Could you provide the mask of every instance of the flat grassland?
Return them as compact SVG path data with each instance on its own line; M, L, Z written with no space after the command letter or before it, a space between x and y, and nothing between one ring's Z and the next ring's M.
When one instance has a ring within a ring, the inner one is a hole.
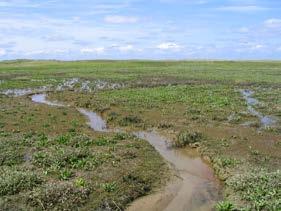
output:
M76 112L75 107L86 108L100 113L111 127L123 128L127 130L156 128L161 131L175 134L175 147L189 147L191 134L202 134L202 138L191 144L213 168L216 175L223 183L223 200L215 206L217 210L234 210L235 208L243 210L281 210L281 62L253 61L112 61L74 61L76 62L18 60L0 63L0 145L0 206L7 210L58 209L102 209L123 210L134 199L152 192L163 185L170 175L168 166L158 153L146 142L126 133L99 133L91 131L86 125L83 116ZM71 106L62 108L52 107L32 103L28 95L13 97L5 95L10 93L15 94L21 89L28 90L30 87L32 92L48 91L48 99L66 103ZM249 102L242 96L243 90L253 91ZM266 118L272 119L271 124L263 124Z

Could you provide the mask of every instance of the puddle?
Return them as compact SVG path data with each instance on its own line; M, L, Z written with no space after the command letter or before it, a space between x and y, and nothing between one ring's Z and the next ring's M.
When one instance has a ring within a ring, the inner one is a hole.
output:
M88 125L95 131L101 132L105 132L108 131L106 124L106 122L98 115L96 113L85 109L79 108L78 111L89 119Z
M212 169L207 164L203 162L199 155L194 150L180 149L178 150L168 147L169 140L154 131L148 132L139 132L133 133L138 137L148 141L161 155L165 159L173 166L176 171L179 178L171 183L162 191L158 193L144 197L134 202L128 209L129 211L138 210L146 210L150 211L159 210L172 210L182 211L186 210L191 211L203 211L212 210L217 201L220 199L219 190L219 183L215 178Z
M47 100L46 98L46 94L35 94L34 96L33 94L31 98L33 102L37 103L46 104L52 106L64 107L65 105L61 103L57 102L52 102Z
M254 106L259 104L260 102L256 99L252 97L254 93L253 91L249 90L241 90L241 94L242 94L244 99L246 100L248 107L248 112L254 116L258 117L263 128L264 127L268 127L273 126L276 122L276 120L272 117L264 115L256 110L255 110Z
M2 94L9 96L13 96L17 97L27 95L38 92L42 92L49 91L50 89L50 87L45 86L43 87L32 89L31 88L25 89L8 89L0 92Z
M213 210L213 207L220 198L220 188L219 183L214 176L212 169L205 163L203 161L198 153L193 150L181 149L171 149L168 143L172 143L168 139L154 131L142 131L132 133L140 138L148 141L161 155L161 156L171 164L175 170L177 179L172 181L162 190L156 193L141 198L133 202L131 206L127 210L129 211L142 210L149 211L162 210L175 211L173 210L182 211L206 211ZM108 129L106 123L101 116L94 112L81 108L76 109L82 114L87 117L89 121L88 124L94 131L103 132L121 131L117 129L112 130ZM41 103L54 106L64 106L55 102L46 101L46 94L38 94L32 96L32 102Z

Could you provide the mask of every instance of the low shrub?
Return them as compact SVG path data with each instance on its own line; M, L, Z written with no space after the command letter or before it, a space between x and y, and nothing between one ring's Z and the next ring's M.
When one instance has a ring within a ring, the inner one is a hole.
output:
M0 194L1 196L6 195L11 195L16 194L24 190L30 190L38 185L42 183L42 179L36 174L32 172L28 171L14 169L9 167L5 167L0 169Z
M55 210L77 210L77 208L85 203L86 203L90 193L90 190L85 188L79 188L74 186L74 185L66 183L52 183L54 184L49 184L41 188L38 188L32 191L29 195L27 199L27 202L30 206L40 208L46 210L50 209Z
M134 116L127 116L125 117L119 121L119 124L122 126L129 126L131 124L135 124L142 123L142 119L138 118L140 117Z
M177 137L177 139L173 142L173 146L179 148L184 147L190 144L192 144L198 142L202 140L203 136L202 134L198 132L194 132L184 131L185 132L180 132Z

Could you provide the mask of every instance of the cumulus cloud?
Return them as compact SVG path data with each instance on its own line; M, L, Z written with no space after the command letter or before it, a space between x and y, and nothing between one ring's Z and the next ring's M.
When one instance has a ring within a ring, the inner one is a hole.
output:
M183 47L175 43L171 42L164 42L166 43L162 43L157 46L158 49L163 50L179 50Z
M133 50L135 48L131 45L127 45L125 46L119 46L118 49L119 50L123 52L125 52Z
M133 16L125 16L113 15L109 15L111 16L106 16L104 19L105 22L115 24L119 24L136 23L138 20L138 18Z
M104 47L99 47L95 48L82 48L80 51L81 53L86 54L96 53L99 54L104 53L105 49Z

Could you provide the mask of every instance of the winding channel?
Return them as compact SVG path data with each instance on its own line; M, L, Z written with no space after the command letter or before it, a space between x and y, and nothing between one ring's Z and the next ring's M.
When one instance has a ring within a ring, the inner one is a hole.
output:
M142 210L149 211L165 210L170 211L207 211L212 210L216 202L221 199L220 192L220 186L219 182L215 177L212 169L202 160L200 156L195 150L185 149L171 149L168 144L171 140L159 134L157 131L152 130L150 131L141 131L133 132L137 137L148 141L172 167L174 169L175 175L174 179L168 183L165 187L155 193L136 200L128 207L128 211ZM88 125L95 131L100 132L115 132L120 130L116 129L112 130L107 127L106 123L100 115L92 111L78 107L76 110L86 117L88 121ZM65 106L61 103L48 101L46 94L36 94L31 96L32 101L35 103L39 103L46 104L50 106Z

